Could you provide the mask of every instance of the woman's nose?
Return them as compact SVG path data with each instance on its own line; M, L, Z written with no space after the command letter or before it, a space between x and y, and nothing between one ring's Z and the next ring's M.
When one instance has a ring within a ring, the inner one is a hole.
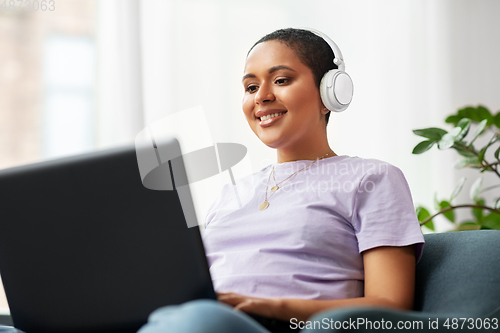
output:
M275 97L272 90L273 89L266 84L263 84L259 89L256 94L255 98L255 102L259 104L263 104L263 103L272 101L276 98Z

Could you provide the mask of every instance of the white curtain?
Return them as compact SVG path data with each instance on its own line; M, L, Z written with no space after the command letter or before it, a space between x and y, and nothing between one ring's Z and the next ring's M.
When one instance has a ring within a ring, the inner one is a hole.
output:
M97 20L96 33L97 55L97 85L96 122L95 140L98 148L102 148L129 143L142 128L144 124L143 92L142 75L143 67L141 58L142 54L140 40L140 28L138 15L140 8L139 2L135 0L124 0L118 1L97 1Z
M272 1L258 0L252 2L204 0L110 0L99 1L98 58L98 146L102 147L131 142L143 127L174 113L199 105L203 106L213 142L231 142L244 144L249 150L248 160L254 172L276 160L275 151L263 145L248 127L240 106L243 91L241 81L246 53L256 40L274 30L285 27L313 27L329 35L341 47L348 71L355 83L354 101L346 112L331 115L328 130L330 145L337 154L380 159L398 166L405 174L413 194L414 202L433 208L433 196L436 191L440 200L449 197L458 179L465 175L469 180L455 203L468 202L468 190L477 173L453 169L454 162L459 158L455 151L437 151L437 147L421 155L412 155L411 150L421 139L412 133L412 129L431 127L452 128L444 123L446 116L467 105L483 104L496 113L500 108L499 80L500 74L498 32L500 28L500 2L493 0L377 0ZM219 181L207 180L205 189L201 185L194 194L199 220L216 193L221 182L229 182L229 175L221 175ZM444 230L450 227L440 216L437 230ZM498 181L491 175L487 175L484 184ZM458 219L465 219L469 212L461 211ZM193 137L197 133L184 133Z

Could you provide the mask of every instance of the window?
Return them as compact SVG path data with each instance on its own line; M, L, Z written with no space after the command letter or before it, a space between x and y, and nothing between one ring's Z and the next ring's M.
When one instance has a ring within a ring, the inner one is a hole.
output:
M13 10L0 7L0 169L63 155L73 154L92 149L94 144L94 55L95 1L66 0L62 1L55 0L55 10L23 10L27 3L23 3L24 8ZM0 314L7 311L7 304L1 282L0 285ZM16 1L16 8L22 2Z

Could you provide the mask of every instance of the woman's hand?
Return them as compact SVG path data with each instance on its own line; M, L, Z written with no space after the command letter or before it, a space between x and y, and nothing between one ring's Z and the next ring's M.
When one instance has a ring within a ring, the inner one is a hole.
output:
M227 304L234 307L237 310L258 315L272 318L276 318L280 316L281 300L277 298L263 298L251 297L238 294L232 293L217 292L218 300L223 303Z

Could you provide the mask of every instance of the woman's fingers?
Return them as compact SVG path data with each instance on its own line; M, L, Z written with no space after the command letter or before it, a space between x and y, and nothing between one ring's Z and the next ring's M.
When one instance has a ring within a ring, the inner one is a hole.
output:
M243 300L245 301L241 302L234 307L236 310L245 311L251 311L254 304L255 303L251 300Z
M233 293L221 293L219 294L218 295L218 299L219 301L232 306L235 306L242 302L250 298L246 296L241 295Z
M237 294L229 292L216 292L216 295L219 297L230 295L237 295Z
M237 310L267 317L274 317L277 312L276 304L273 299L248 299L233 307Z
M252 313L265 316L272 317L277 310L277 301L274 299L266 299L246 296L234 293L230 293L218 292L218 300L221 302L234 307L235 310L244 311L242 312Z

